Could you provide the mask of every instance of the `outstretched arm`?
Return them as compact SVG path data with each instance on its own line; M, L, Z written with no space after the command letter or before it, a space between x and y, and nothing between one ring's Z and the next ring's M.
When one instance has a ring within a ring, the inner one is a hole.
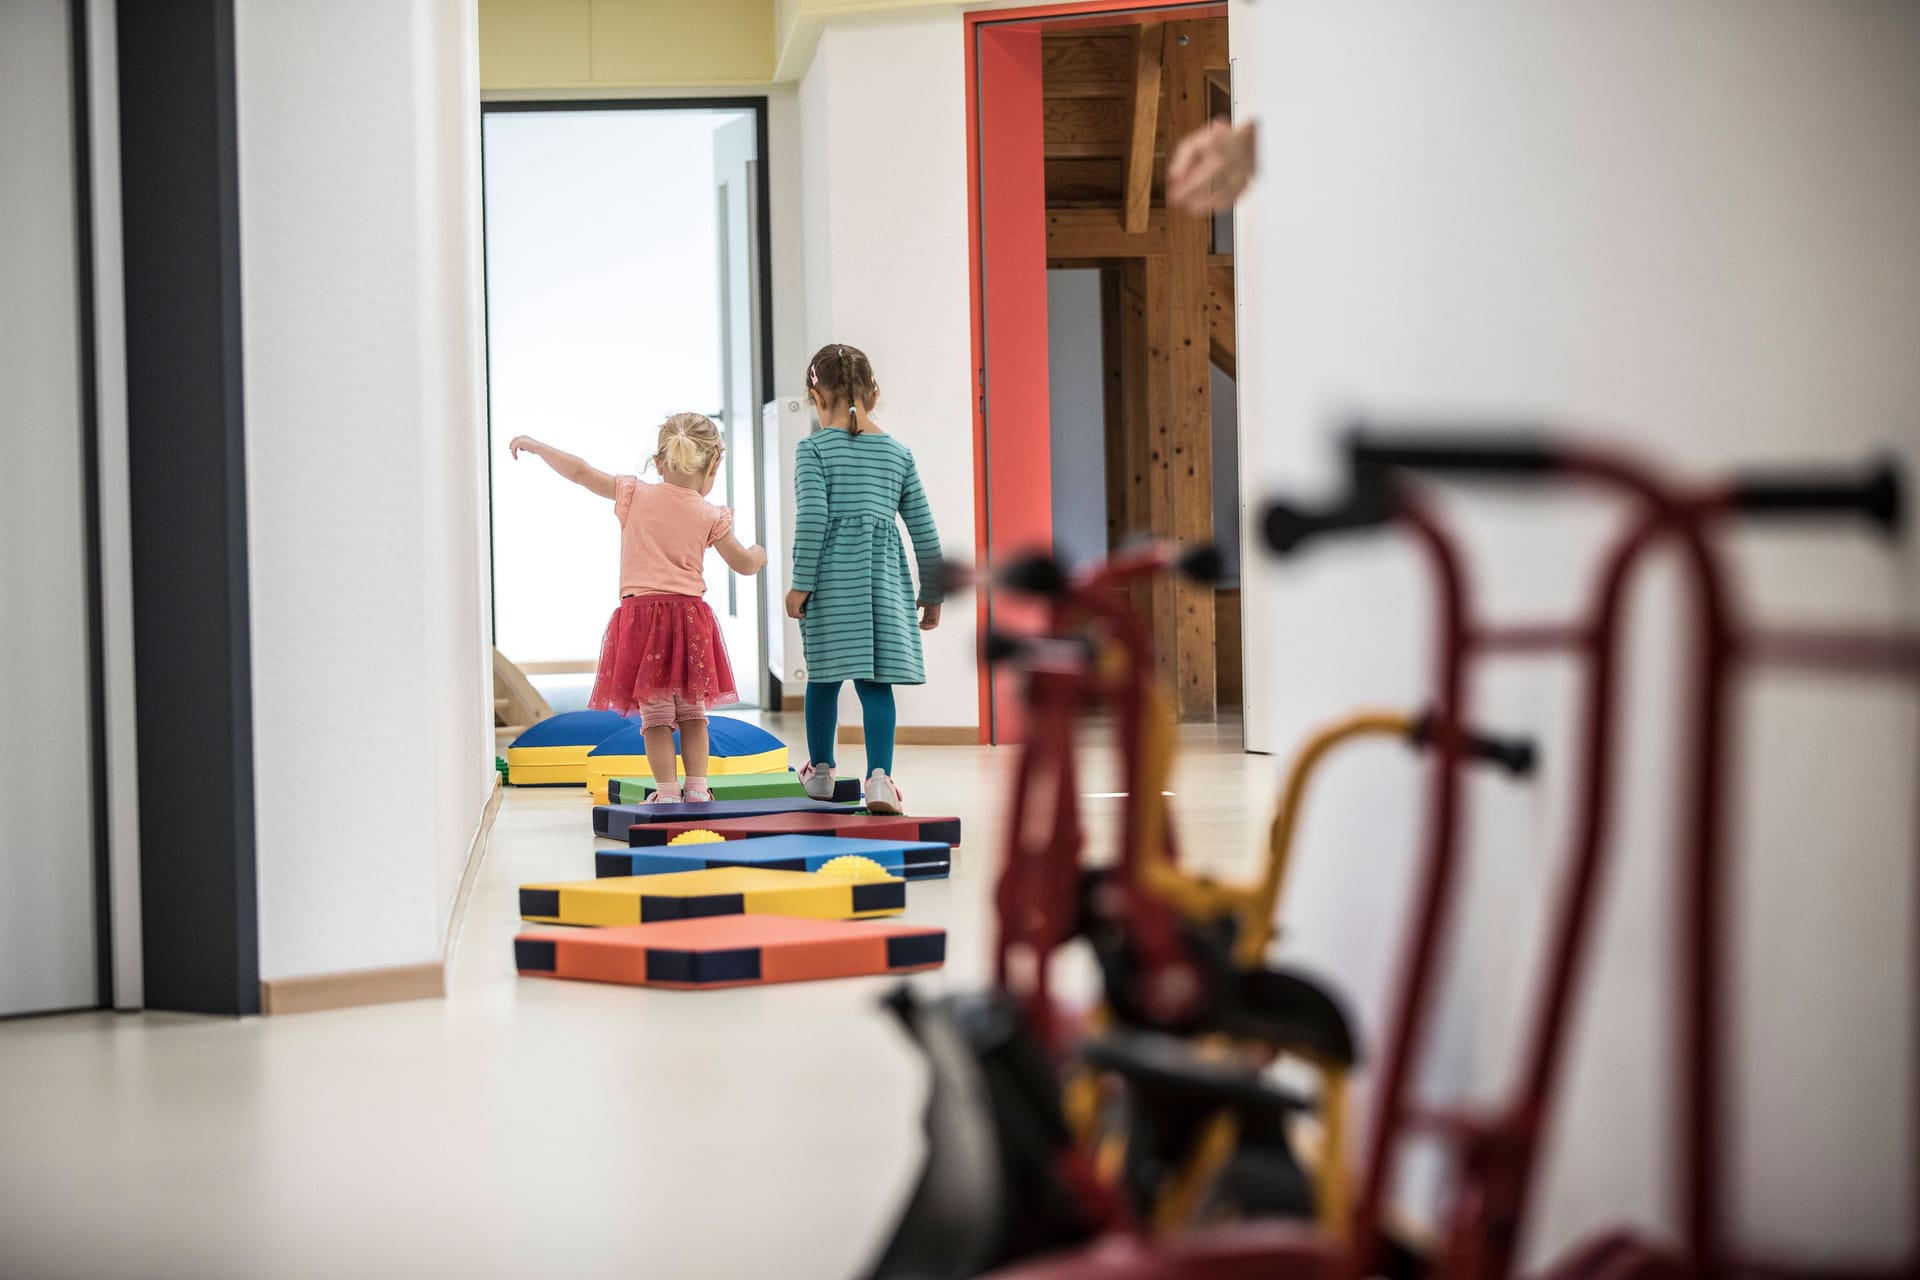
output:
M764 547L758 544L749 547L742 545L734 534L730 531L713 544L725 563L737 573L748 575L758 574L767 564L768 556Z
M586 488L600 497L611 499L615 496L616 477L593 467L580 458L542 443L528 436L517 436L508 444L509 452L516 460L521 452L528 452L540 458L562 477Z

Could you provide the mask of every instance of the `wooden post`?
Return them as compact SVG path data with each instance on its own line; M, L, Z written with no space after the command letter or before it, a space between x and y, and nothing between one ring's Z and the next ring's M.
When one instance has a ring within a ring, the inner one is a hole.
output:
M1149 260L1148 270L1165 261L1168 398L1158 401L1169 409L1160 441L1171 510L1168 523L1154 522L1182 543L1209 541L1214 529L1212 458L1210 325L1207 262L1212 227L1208 218L1169 210L1167 258ZM1182 582L1174 590L1176 677L1182 719L1212 719L1216 713L1215 611L1212 587ZM1207 123L1208 87L1203 56L1205 24L1183 21L1168 25L1166 87L1170 102L1170 139L1181 139Z
M1145 23L1137 27L1133 89L1133 107L1124 181L1125 185L1124 223L1127 233L1146 231L1150 204L1162 77L1162 50L1165 34L1162 23Z

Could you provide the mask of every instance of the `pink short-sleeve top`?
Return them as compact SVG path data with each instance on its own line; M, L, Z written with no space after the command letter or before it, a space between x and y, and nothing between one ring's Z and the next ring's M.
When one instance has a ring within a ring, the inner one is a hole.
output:
M641 483L635 475L616 476L614 503L621 530L620 595L667 594L704 597L703 553L732 529L734 510L711 503L695 490L668 483Z

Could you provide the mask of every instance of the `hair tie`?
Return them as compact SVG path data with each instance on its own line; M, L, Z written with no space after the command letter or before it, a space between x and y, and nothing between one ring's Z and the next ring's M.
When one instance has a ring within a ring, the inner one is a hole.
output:
M817 386L819 381L817 370L816 366L810 365L808 373L809 385Z

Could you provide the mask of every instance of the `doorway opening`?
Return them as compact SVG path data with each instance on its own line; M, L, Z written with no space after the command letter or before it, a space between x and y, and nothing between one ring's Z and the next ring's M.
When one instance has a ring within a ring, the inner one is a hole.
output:
M977 15L969 24L970 154L975 216L976 436L980 475L979 558L988 565L1040 547L1081 562L1140 538L1218 545L1227 573L1216 587L1164 580L1143 591L1141 604L1152 619L1159 675L1185 721L1233 720L1242 708L1238 575L1240 563L1233 231L1230 216L1208 219L1168 209L1164 197L1166 164L1176 140L1233 111L1226 11L1220 4L1147 5L1106 4ZM980 713L990 741L1017 742L1021 732L1012 689L983 669ZM1034 621L1019 604L987 589L980 602L982 630L1019 631Z
M765 98L717 100L489 103L483 107L483 179L494 644L529 677L556 711L585 706L607 618L617 601L618 542L610 508L538 467L506 465L506 444L516 435L533 434L608 471L657 479L647 469L659 424L675 411L704 412L720 429L727 451L711 500L735 510L735 532L745 544L764 540L762 405L771 384ZM706 593L721 626L746 705L767 706L771 696L764 594L712 560Z

